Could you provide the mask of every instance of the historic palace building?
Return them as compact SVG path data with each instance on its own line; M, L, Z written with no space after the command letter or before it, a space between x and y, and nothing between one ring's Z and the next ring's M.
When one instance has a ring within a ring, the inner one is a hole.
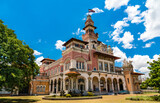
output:
M66 47L66 49L62 51L62 58L55 60L47 58L46 58L42 60L42 64L40 67L40 75L36 76L37 77L33 79L30 84L30 94L56 94L58 95L63 89L67 94L69 90L74 89L86 91L93 91L94 93L105 94L110 93L114 93L119 91L126 90L130 92L131 93L135 93L140 91L140 85L141 81L139 78L139 76L144 74L134 72L133 67L130 60L129 62L124 60L123 67L115 67L115 60L120 59L119 57L115 56L114 55L111 47L108 45L103 44L102 42L98 40L99 34L94 32L95 28L96 29L90 15L88 15L83 30L85 30L85 34L82 35L82 40L72 38L62 45Z

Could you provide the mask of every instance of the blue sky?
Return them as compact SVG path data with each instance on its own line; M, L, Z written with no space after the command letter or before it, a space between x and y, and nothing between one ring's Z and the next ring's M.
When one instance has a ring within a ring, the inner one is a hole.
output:
M95 32L99 33L99 40L108 45L111 45L115 54L116 55L121 57L122 59L116 62L116 66L121 66L123 59L132 60L135 70L147 74L149 72L146 61L150 61L157 59L160 52L160 15L159 10L160 12L160 2L155 0L0 0L0 19L2 19L8 27L14 30L17 35L18 39L22 40L31 47L35 51L35 55L37 59L37 64L43 58L51 58L56 60L61 58L61 50L62 48L61 44L73 37L80 39L83 32L82 28L84 27L85 19L89 8L90 9L94 9L97 13L92 14L92 18L97 28Z

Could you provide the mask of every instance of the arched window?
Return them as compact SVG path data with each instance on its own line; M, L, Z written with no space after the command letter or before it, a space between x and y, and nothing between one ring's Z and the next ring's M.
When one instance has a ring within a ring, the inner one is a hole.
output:
M40 92L42 92L42 88L44 87L40 86Z
M46 86L43 86L43 91L41 92L45 92L45 90Z
M37 92L39 92L39 86L37 86L36 89Z

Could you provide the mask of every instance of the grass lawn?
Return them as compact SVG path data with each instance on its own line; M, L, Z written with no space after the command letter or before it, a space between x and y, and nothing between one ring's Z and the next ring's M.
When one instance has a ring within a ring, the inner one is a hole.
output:
M11 96L7 97L0 97L0 103L76 103L74 102L79 103L138 103L136 102L141 103L158 103L154 101L137 101L125 100L125 98L135 96L145 96L158 95L158 93L154 93L150 94L151 93L147 94L134 94L120 95L114 96L116 95L104 95L102 99L98 99L84 100L63 100L65 101L61 100L44 100L41 98L45 96L17 96L9 97Z

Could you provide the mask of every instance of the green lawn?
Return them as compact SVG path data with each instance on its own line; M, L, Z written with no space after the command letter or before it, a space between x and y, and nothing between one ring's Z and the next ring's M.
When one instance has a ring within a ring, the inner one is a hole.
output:
M127 100L124 98L135 96L147 96L158 95L158 93L149 94L151 93L147 94L135 94L119 95L104 95L102 99L98 99L82 100L63 100L65 101L61 100L44 100L41 98L45 96L12 96L4 97L0 97L0 103L76 103L74 102L79 103L136 103L134 102L138 103L136 102L141 103L155 103L155 101L135 101Z

